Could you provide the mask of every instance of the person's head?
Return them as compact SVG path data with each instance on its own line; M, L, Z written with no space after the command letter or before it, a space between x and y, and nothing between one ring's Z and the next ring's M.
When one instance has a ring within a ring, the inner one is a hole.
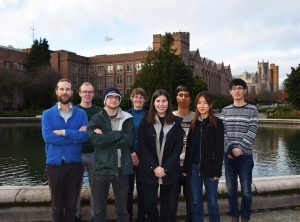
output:
M206 91L201 91L203 92L198 93L195 99L195 114L194 119L193 119L191 124L192 128L194 128L197 120L200 116L203 119L209 118L210 120L210 125L216 126L216 118L213 113L213 100L211 95Z
M84 84L83 82L79 88L79 95L81 98L81 102L87 104L91 104L92 102L92 100L94 96L94 89L93 85L89 82L84 82Z
M188 109L190 108L191 98L191 91L187 86L181 85L175 89L176 95L176 99L178 106L178 108Z
M244 100L244 96L246 92L247 88L247 85L245 81L241 79L233 79L230 83L230 93L234 101L239 101Z
M146 97L146 93L144 89L139 87L134 89L133 89L131 93L130 98L132 102L132 104L135 110L139 110L143 108L144 106L144 104L147 98Z
M155 115L157 115L161 117L165 117L165 121L166 123L170 123L173 122L173 117L171 104L170 97L166 90L162 89L157 89L153 94L151 99L150 106L147 118L148 119L148 123L155 123Z
M104 92L104 106L110 109L117 109L119 106L121 102L121 98L122 99L120 91L117 88L113 87L108 87Z
M57 83L55 91L58 101L62 104L66 104L70 103L73 93L71 81L67 79L60 79Z

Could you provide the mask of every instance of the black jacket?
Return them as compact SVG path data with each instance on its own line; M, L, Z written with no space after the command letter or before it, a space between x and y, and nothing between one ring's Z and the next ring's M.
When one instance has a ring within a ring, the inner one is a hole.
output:
M154 173L154 169L159 166L159 162L156 150L156 133L153 124L148 124L146 117L142 121L139 128L138 137L139 150L138 154L140 161L138 168L137 180L144 183L151 184L158 184L158 177L156 177ZM172 127L169 131L166 136L166 140L162 160L161 167L165 169L166 176L162 178L162 184L172 184L178 180L180 173L180 156L183 146L183 130L181 126L181 118L176 117Z
M222 173L222 166L224 151L224 129L222 121L218 117L216 127L209 126L209 118L207 118L202 121L197 121L194 129L190 128L189 133L187 139L187 144L183 170L188 176L191 176L193 160L196 152L197 147L200 147L200 173L202 176L213 177L221 177Z

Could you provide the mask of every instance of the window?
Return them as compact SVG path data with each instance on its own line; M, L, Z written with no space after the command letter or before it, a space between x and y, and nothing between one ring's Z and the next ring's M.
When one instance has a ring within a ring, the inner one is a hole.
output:
M84 66L80 66L79 68L79 72L80 74L84 74L85 72L85 67Z
M78 76L75 74L73 74L72 81L72 85L77 85L78 81Z
M78 74L78 65L73 65L72 67L72 71L74 74Z
M136 63L136 70L139 71L140 71L142 67L142 63L138 62L140 63Z
M17 104L19 107L23 105L24 101L23 103L23 96L19 95L17 97Z
M7 70L12 70L13 68L13 62L11 61L4 61L4 65Z
M89 80L90 83L94 85L95 82L94 77L90 77Z
M112 84L113 82L113 77L111 76L107 76L106 79L106 83L108 84Z
M97 90L97 96L99 96L99 97L103 95L103 90Z
M113 65L108 65L107 68L107 72L109 73L113 73Z
M132 82L132 75L126 75L126 82L127 84L131 84Z
M95 67L94 66L90 66L89 69L89 73L92 74L94 73L95 69Z
M116 78L116 84L122 84L123 80L122 82L122 75L117 75Z
M126 71L132 71L133 69L133 64L129 63L131 64L126 64Z
M104 74L105 73L105 69L104 66L97 66L97 70L96 68L97 71L95 71L99 74Z
M117 67L117 72L122 72L123 70L123 65L122 64L118 64Z
M104 77L102 76L97 76L97 84L99 85L103 85L104 83Z
M131 88L127 88L126 91L127 94L130 94L131 92Z
M85 78L83 77L81 77L80 79L80 83L81 85L84 81L85 83Z

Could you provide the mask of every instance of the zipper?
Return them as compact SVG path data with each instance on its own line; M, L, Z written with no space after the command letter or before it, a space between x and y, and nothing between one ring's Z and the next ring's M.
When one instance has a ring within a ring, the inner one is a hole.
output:
M203 120L201 121L200 130L200 150L199 154L200 152L199 165L199 177L200 175L201 161L202 155L201 155L202 141L202 137L203 127L202 129L203 125Z

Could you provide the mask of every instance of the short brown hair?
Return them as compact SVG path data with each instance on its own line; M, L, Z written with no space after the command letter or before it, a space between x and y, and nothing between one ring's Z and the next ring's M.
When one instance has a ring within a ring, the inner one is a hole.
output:
M70 83L71 87L72 90L72 84L71 80L64 78L61 79L57 81L59 82L57 82L55 90L59 89L58 88L58 83L62 82L66 82Z
M93 87L92 83L88 82L85 82L81 84L79 88L79 91L81 91L82 86L92 86L94 89L94 85Z
M146 101L146 92L143 88L139 87L138 88L134 88L131 93L130 96L130 98L132 98L136 95L140 95L144 97Z

